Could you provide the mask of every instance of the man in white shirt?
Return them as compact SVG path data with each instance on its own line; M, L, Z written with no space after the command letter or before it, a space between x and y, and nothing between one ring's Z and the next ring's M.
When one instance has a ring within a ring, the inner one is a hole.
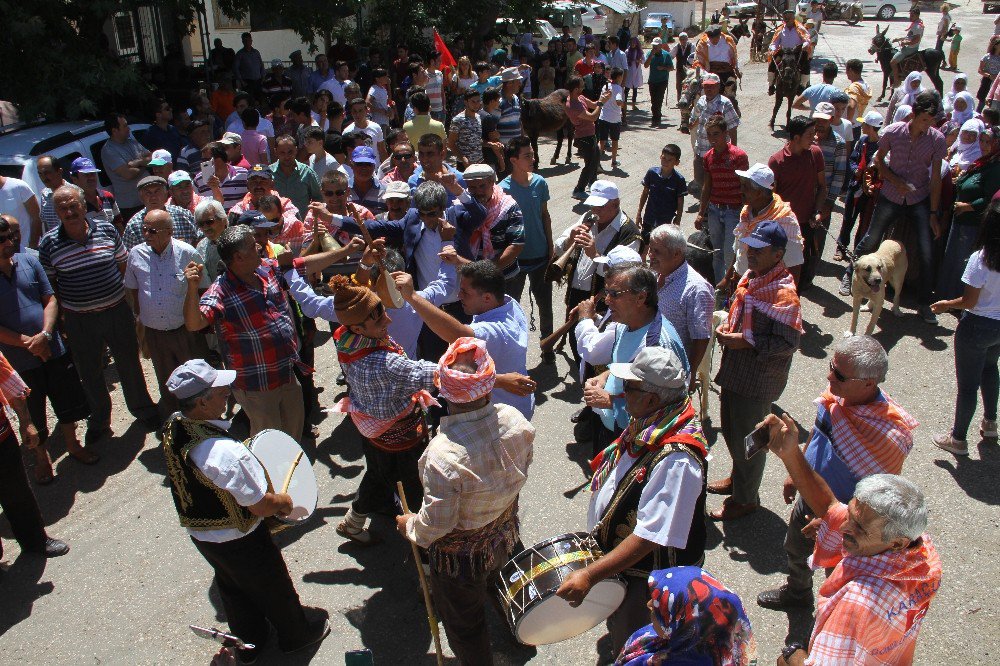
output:
M681 360L672 350L662 347L646 347L629 363L613 363L609 372L622 382L629 422L620 438L590 463L595 470L591 486L592 492L587 525L605 555L585 568L569 574L556 593L575 607L581 604L594 584L611 576L624 575L627 587L623 602L607 620L614 655L619 653L630 634L649 622L647 578L653 569L703 564L706 532L703 516L706 494L706 439L687 393L688 377Z
M349 76L349 67L346 61L336 61L333 69L334 73L334 77L323 82L318 88L320 90L326 90L330 92L333 100L345 107L347 106L347 102L344 90L346 85L350 83Z
M164 210L149 210L142 222L142 235L145 242L135 246L129 253L124 278L126 292L142 333L141 340L145 349L150 355L160 389L162 414L167 417L177 409L177 402L166 389L166 381L175 367L189 360L206 357L208 350L206 339L202 333L188 332L184 325L183 306L186 289L183 272L189 262L204 263L202 256L188 243L172 238L173 223L170 214ZM203 272L201 290L207 289L210 283L207 274Z
M261 519L288 515L295 509L288 493L268 492L268 478L262 465L244 444L228 436L229 422L221 420L237 372L230 370L216 370L202 359L192 359L174 370L165 384L181 406L166 424L162 446L175 508L194 545L213 568L218 589L231 632L256 648L238 651L242 663L252 663L267 641L272 625L277 632L279 649L288 654L319 643L331 632L326 610L310 609L317 617L308 620L281 554Z
M10 215L18 221L22 229L30 229L41 228L40 209L38 200L28 184L20 179L0 175L0 214ZM23 234L21 250L28 246L28 234Z

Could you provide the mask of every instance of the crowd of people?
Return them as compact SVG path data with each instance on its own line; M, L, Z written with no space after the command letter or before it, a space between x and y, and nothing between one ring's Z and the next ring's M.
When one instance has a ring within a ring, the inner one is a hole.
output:
M959 72L945 96L923 88L919 72L902 78L884 116L875 109L860 59L823 66L821 83L800 86L783 149L756 162L738 144L738 128L747 122L725 84L742 76L735 40L714 24L696 39L654 37L647 52L631 34L554 38L541 53L526 41L506 50L489 40L442 71L442 53L411 54L403 45L387 67L376 50L364 64L318 57L311 71L298 51L266 68L249 32L235 54L217 44L209 60L218 88L195 94L181 114L164 98L150 106L150 125L137 137L121 112L107 115L101 161L38 156L39 194L17 179L0 176L0 392L13 411L38 484L54 482L46 411L50 404L68 454L82 464L98 463L100 444L112 436L112 404L104 374L110 352L128 411L161 440L177 514L199 552L212 567L231 632L257 648L237 650L236 658L250 664L275 628L279 649L289 653L316 644L331 631L324 611L302 606L270 530L270 518L292 512L291 497L274 489L259 461L229 431L236 405L250 436L275 428L299 441L317 437L314 368L338 364L347 395L332 409L346 414L361 436L366 470L336 534L363 547L388 548L369 517L386 512L425 556L433 600L453 651L463 665L492 663L485 611L498 569L521 550L517 498L533 462L535 389L527 367L536 307L541 341L554 336L552 269L565 278L566 328L583 398L574 420L577 441L590 446L592 497L586 525L603 557L569 575L555 593L577 607L600 580L620 576L627 593L607 622L617 663L750 663L757 648L741 599L703 569L707 520L734 521L757 511L767 456L746 450L756 431L786 469L788 582L757 597L764 609L818 608L810 643L787 645L778 664L907 663L942 573L921 490L900 475L918 424L883 388L890 356L870 335L835 342L809 442L800 449L796 422L772 414L804 335L800 303L815 279L835 209L845 206L834 259L848 262L840 293L851 291L853 262L891 236L906 239L916 254L918 312L928 324L947 310L964 310L955 337L958 395L953 429L933 442L953 454L968 455L967 433L982 392L982 437L996 438L1000 343L1000 115L993 104L1000 36L982 59L979 105ZM627 215L617 183L599 176L604 152L617 170L621 131L636 121L636 88L649 86L651 124L660 126L672 70L679 100L689 74L703 87L690 109L691 183L681 174L684 150L671 142L644 175L635 217ZM573 194L587 211L561 235L553 233L549 189L521 123L524 100L567 89L566 111L582 166ZM9 420L0 415L0 500L21 548L58 557L70 547L47 534ZM731 458L730 474L708 483L708 445L695 395L717 344L720 429ZM791 11L769 40L771 56L796 47L809 56L815 44ZM699 200L693 225L714 255L705 266L690 263L681 224L687 195ZM906 47L918 46L924 25L914 9ZM160 402L152 400L139 355L151 362ZM334 350L316 347L319 320L328 322ZM398 481L412 514L395 506ZM813 568L828 571L814 596ZM542 350L542 363L556 362L551 344ZM520 303L528 287L530 317Z

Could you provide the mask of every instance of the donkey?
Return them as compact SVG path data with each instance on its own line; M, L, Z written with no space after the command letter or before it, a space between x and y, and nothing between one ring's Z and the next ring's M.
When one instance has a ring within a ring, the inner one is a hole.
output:
M925 71L937 90L939 94L943 94L943 83L940 73L940 69L945 60L943 51L932 48L924 49L909 57L899 64L900 74L905 77L910 71ZM886 36L889 26L880 32L877 23L876 31L868 50L869 54L876 55L883 73L883 86L878 102L883 100L892 75L891 59L898 51ZM900 81L892 81L892 88L900 85Z
M521 122L524 134L529 137L535 155L534 164L537 168L539 159L538 137L543 134L550 135L554 133L557 139L556 152L549 163L553 165L557 164L564 137L567 138L566 164L570 164L572 156L572 148L574 135L573 124L569 122L566 110L566 102L570 93L565 89L558 89L543 98L522 101Z
M802 54L802 46L798 45L793 49L783 48L774 55L777 71L774 106L769 125L773 131L775 125L775 121L783 100L787 100L786 125L790 122L793 101L800 88L800 65Z

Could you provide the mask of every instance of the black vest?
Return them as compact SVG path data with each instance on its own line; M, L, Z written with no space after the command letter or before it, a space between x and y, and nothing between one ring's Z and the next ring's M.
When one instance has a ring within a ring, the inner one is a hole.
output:
M646 556L623 573L630 576L647 577L651 571L666 568L691 565L699 566L703 563L706 538L705 507L707 488L707 462L696 449L683 443L671 442L661 448L649 452L636 462L618 485L593 534L604 553L608 553L633 533L637 522L637 510L645 482L655 465L672 453L680 452L688 454L697 461L702 471L703 485L695 507L686 545L683 549L657 546Z
M246 533L258 519L246 508L239 505L230 493L218 487L188 460L188 454L194 446L211 437L230 438L226 431L207 422L187 419L177 412L168 421L165 427L162 445L175 506L182 526L196 530L237 529Z

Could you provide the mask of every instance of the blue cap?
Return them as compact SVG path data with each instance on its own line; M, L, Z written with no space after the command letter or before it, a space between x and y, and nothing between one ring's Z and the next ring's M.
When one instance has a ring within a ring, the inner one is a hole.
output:
M248 178L261 177L270 180L274 180L274 174L268 165L257 164L252 166L248 173Z
M237 220L237 224L241 224L249 226L253 228L269 228L277 226L278 222L269 221L263 213L253 210L255 211L247 211L241 214Z
M776 222L772 221L765 221L758 224L750 235L741 239L744 244L754 248L773 247L777 249L784 249L788 243L787 235L783 228Z
M91 159L84 157L78 157L72 161L70 171L71 175L77 175L83 173L100 173L100 171Z
M352 162L357 163L368 163L376 165L380 163L374 149L368 146L359 146L354 148L352 154Z

